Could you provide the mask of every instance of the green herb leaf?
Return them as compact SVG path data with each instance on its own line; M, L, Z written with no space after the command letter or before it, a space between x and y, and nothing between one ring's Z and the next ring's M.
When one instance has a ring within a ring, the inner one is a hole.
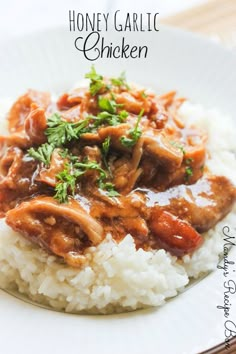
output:
M50 165L51 158L54 148L55 147L47 143L46 143L44 144L43 144L39 147L37 149L33 148L30 148L28 151L29 156L30 156L36 160L37 160L48 166Z
M124 122L128 116L128 114L126 111L122 111L118 114L114 114L104 111L95 116L88 116L88 119L94 120L94 128L96 128L104 124L109 124L107 125L115 126L120 124Z
M47 137L48 143L56 147L61 146L69 142L73 139L77 139L81 136L80 135L86 132L87 132L86 126L87 127L88 127L89 121L89 119L85 119L75 123L73 123L62 120L61 116L57 113L55 113L49 117L47 122L48 128L47 128L45 133Z
M110 174L111 176L111 172L110 167L107 161L107 156L110 148L110 144L111 138L109 135L104 141L102 144L102 154L103 162L107 170L108 170Z
M103 80L103 76L97 73L95 69L94 65L92 65L89 73L85 74L85 78L87 78L91 80L92 81L96 81Z
M100 110L108 112L112 114L116 113L116 109L117 105L115 101L113 99L111 100L102 96L99 96L98 101L98 105L100 109Z
M104 141L102 144L102 152L105 157L107 157L110 147L110 144L111 138L109 135Z
M58 182L55 188L56 194L54 196L55 199L59 201L59 203L67 203L68 201L68 184L65 182L60 182L59 184Z
M148 97L146 93L144 92L146 91L142 91L141 94L142 99L143 98L147 98Z
M74 196L77 176L74 175L71 169L71 165L67 163L65 169L56 176L59 181L56 185L55 189L56 193L54 197L56 199L61 203L65 203L68 202L68 198L69 194Z
M97 170L99 174L99 177L97 181L99 188L108 191L108 195L111 196L118 196L119 194L116 190L115 192L114 185L110 182L106 182L107 176L107 175L106 171L102 169L100 165L96 162L92 161L84 163L78 163L74 164L75 171L75 175L80 171L83 173L90 169L95 170Z
M185 162L188 166L190 164L195 160L192 158L187 158L186 160L185 158Z
M104 83L102 81L98 81L96 82L92 82L90 85L90 92L92 96L94 96L100 92L103 87L105 87Z
M89 169L100 169L100 166L95 162L88 162L84 163L80 162L72 162L69 164L65 164L65 169L56 176L59 181L56 185L55 189L56 193L54 197L56 199L61 203L65 203L69 201L68 200L69 195L74 195L75 193L76 182L78 178L85 174ZM72 161L74 160L73 157L75 156L72 156ZM103 174L103 169L102 172Z
M189 166L187 166L185 170L185 178L187 182L192 175L193 177L193 171L191 167Z
M139 139L142 134L142 132L140 128L139 129L139 124L144 112L144 109L142 109L138 116L138 118L134 128L133 129L129 131L129 134L130 138L128 137L122 136L120 139L122 145L126 147L131 147L135 145Z
M70 155L69 150L67 148L63 148L65 149L59 151L59 155L64 158L64 159L69 157Z
M113 78L111 79L111 83L115 86L121 87L122 86L126 87L129 91L130 88L126 81L126 76L125 72L122 72L118 78Z
M110 182L104 182L103 178L102 180L101 178L98 182L99 188L103 190L105 190L109 193L107 193L109 197L115 197L120 195L115 189L114 184Z
M186 153L186 152L183 145L182 146L179 142L173 141L168 142L173 146L179 149L183 154L184 156Z
M103 80L103 76L97 73L95 69L94 65L92 65L90 72L85 75L85 78L87 78L91 80L90 85L90 92L92 96L94 96L98 93L99 93L102 88L107 88L104 81Z
M101 168L101 167L97 162L93 161L89 161L79 162L77 157L69 155L70 163L65 164L65 169L56 176L58 180L55 189L56 193L54 197L56 199L61 203L65 203L68 202L69 196L74 196L76 187L77 180L89 170L95 170L99 172L99 176L97 181L99 188L103 189L109 192L108 194L112 196L117 196L120 194L115 191L113 183L106 182L107 174L105 170Z
M113 186L113 189L108 190L108 196L111 197L117 197L121 195L114 189L114 188Z
M114 185L110 182L106 182L103 187L103 189L107 191L108 192L108 196L111 197L116 197L120 195L115 189Z
M106 173L100 166L97 162L93 161L87 161L85 162L75 162L73 166L75 175L79 177L80 176L86 172L86 171L91 170L96 170L99 172L100 176L100 178L105 178L107 177Z
M126 110L123 110L119 113L119 117L121 121L127 120L126 119L128 116L129 115L127 111Z
M135 145L135 141L131 138L128 138L124 136L123 135L120 139L121 144L124 146L129 148L134 146Z

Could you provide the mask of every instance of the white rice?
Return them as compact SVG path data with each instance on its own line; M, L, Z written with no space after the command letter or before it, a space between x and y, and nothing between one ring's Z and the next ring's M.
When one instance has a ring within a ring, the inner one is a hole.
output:
M41 249L10 229L6 224L4 219L0 220L0 287L4 289L14 289L40 304L49 306L57 310L78 313L82 311L97 313L107 313L132 310L149 306L159 306L164 304L166 299L177 295L188 283L191 277L198 278L203 274L215 269L219 259L219 255L222 250L222 229L226 224L232 228L235 211L230 214L213 229L204 235L204 244L191 256L185 256L180 260L163 250L145 252L141 249L136 250L133 239L129 234L118 244L108 235L104 241L96 248L90 248L86 255L88 264L82 269L76 269L64 264L55 257L49 255ZM232 120L212 110L206 111L200 106L185 102L180 109L180 114L184 120L203 127L209 132L208 148L211 157L206 164L213 173L228 176L232 181L236 181L236 161L234 152L236 151L236 140L234 136L234 125ZM6 105L0 103L0 116L6 112ZM5 123L2 118L0 129L2 135L5 130Z

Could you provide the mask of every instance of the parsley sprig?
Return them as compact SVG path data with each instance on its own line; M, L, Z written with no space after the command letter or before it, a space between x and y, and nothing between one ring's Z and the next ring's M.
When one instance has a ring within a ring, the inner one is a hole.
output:
M37 160L42 163L46 166L49 166L50 164L51 156L53 152L54 148L54 146L50 144L46 143L44 144L43 144L37 149L33 148L33 147L28 150L28 152L29 156L30 156L36 160Z
M88 118L75 123L64 121L58 113L54 113L48 118L47 125L48 126L44 134L47 136L47 142L36 148L31 147L28 151L29 156L42 163L46 166L50 166L51 157L53 152L56 147L61 147L69 142L74 139L78 139L83 134L89 131L89 125L90 119Z
M68 155L70 162L65 165L65 169L56 176L58 180L55 189L56 193L54 197L56 199L61 203L67 203L69 199L69 196L75 196L76 186L77 180L82 176L89 170L95 170L98 172L99 176L97 180L98 186L102 189L107 191L109 196L114 197L112 196L117 196L120 194L114 189L114 185L110 182L106 182L107 176L106 172L97 162L93 161L86 161L80 162L76 156Z
M126 75L124 71L123 71L118 78L113 78L111 79L111 83L115 86L121 87L123 86L127 89L129 90L130 88L128 84L127 83L126 79Z
M190 157L191 158L186 158L184 162L185 162L186 166L185 171L185 181L187 181L188 183L189 179L193 176L193 170L192 166L191 166L194 161L194 159Z
M106 89L110 88L104 83L103 76L97 73L95 69L94 65L92 65L90 72L85 75L85 79L86 78L90 79L90 92L92 96L94 96L101 91L101 89L107 88Z
M60 148L59 154L67 161L64 168L56 177L58 181L55 188L55 198L62 203L68 201L69 195L74 196L78 179L89 170L96 170L99 176L97 182L99 187L107 192L109 196L117 196L120 194L114 189L114 185L108 180L112 175L107 159L111 142L111 138L107 137L101 146L103 163L105 170L96 162L92 161L86 161L80 162L77 156L72 156L68 151L67 144L74 140L79 140L82 135L86 133L93 132L103 125L115 126L124 123L128 116L128 111L121 110L122 104L117 104L115 96L111 91L110 94L111 98L101 96L102 93L110 90L112 86L123 86L129 89L124 72L117 78L112 78L107 84L102 75L98 74L92 65L90 72L86 74L86 78L90 79L90 94L93 96L98 95L98 105L100 112L95 116L90 114L84 119L77 122L68 122L58 113L52 114L48 119L45 134L47 138L47 142L36 148L31 148L27 151L30 156L47 167L51 166L50 165L52 154L55 148ZM139 124L144 111L141 111L134 128L129 133L129 138L121 137L122 144L129 146L133 146L142 134Z
M146 98L149 96L145 93L145 91L144 89L141 93L141 97L145 99Z
M116 197L121 195L116 191L113 183L109 182L104 182L101 180L99 181L98 182L99 188L106 191L108 196L111 197Z
M108 84L104 81L104 77L96 72L94 65L92 65L90 71L84 77L90 79L90 87L89 85L91 95L94 96L101 92L102 91L111 90L111 86L108 82ZM124 87L128 90L130 90L130 88L126 80L126 76L124 70L120 75L120 76L115 78L111 78L110 83L114 86L120 87Z
M101 112L96 116L90 116L88 117L94 121L94 128L97 128L102 125L105 124L112 126L115 126L120 124L124 122L128 116L128 112L124 111L121 111L121 112L117 114L114 114L104 111L102 112Z
M68 202L69 195L67 194L71 194L73 197L75 193L76 179L75 175L72 173L70 164L66 164L65 169L56 176L59 182L56 184L55 189L56 194L53 197L61 203L65 203Z
M188 166L185 168L185 180L188 181L189 181L190 177L194 176L193 175L193 171L192 167Z
M81 134L86 133L88 130L89 120L88 118L85 119L74 123L65 121L61 118L60 114L56 113L54 113L49 117L47 122L48 128L47 128L45 133L47 137L48 143L54 146L54 147L58 147L63 145L69 142L73 139L77 139L79 138Z
M187 183L189 180L193 175L193 170L192 166L191 166L194 161L194 159L190 157L191 158L186 158L185 157L184 162L186 165L185 170L185 174L184 178ZM170 141L170 144L175 147L179 149L182 153L184 158L186 155L186 151L183 144L182 146L179 142L175 141Z
M77 140L81 137L81 135L95 130L102 125L105 124L113 126L120 124L124 122L128 116L128 112L124 111L114 114L104 111L95 116L88 116L84 119L74 123L70 122L64 121L61 116L57 113L52 114L48 119L48 127L45 132L45 134L47 137L47 143L43 144L37 148L30 148L28 151L29 156L42 163L46 166L50 165L51 156L53 152L56 147L64 147L68 143L74 139Z
M137 121L134 128L129 131L129 136L131 137L122 136L120 139L121 142L123 146L128 147L133 147L137 142L142 134L142 131L140 127L139 128L139 124L143 115L144 111L144 109L142 109L139 114L137 120Z
M109 99L105 97L101 96L99 96L98 99L98 105L101 111L105 111L111 113L111 114L115 114L116 112L118 107L122 107L124 105L122 104L117 104L113 95L112 99Z
M173 146L179 149L183 154L184 156L186 153L186 152L183 145L182 146L179 142L175 141L170 141L169 143Z
M107 160L108 155L110 147L111 139L111 138L109 135L104 141L102 144L102 156L103 162L106 168L109 172L111 175L110 167Z

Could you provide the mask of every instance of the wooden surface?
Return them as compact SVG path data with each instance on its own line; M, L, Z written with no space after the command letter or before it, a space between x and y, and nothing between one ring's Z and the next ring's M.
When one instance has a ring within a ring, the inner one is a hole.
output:
M162 23L182 28L187 30L204 34L213 37L217 38L222 41L227 45L231 47L236 47L236 0L209 0L204 4L200 5L172 16L168 17L162 19Z

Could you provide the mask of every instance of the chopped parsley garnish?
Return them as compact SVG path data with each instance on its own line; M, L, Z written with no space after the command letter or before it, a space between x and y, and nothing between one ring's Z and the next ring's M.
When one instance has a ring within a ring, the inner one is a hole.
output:
M142 99L143 98L147 98L148 97L146 93L144 92L146 91L142 91L141 94Z
M94 127L96 128L104 124L109 124L107 125L115 126L124 122L128 116L128 112L127 112L123 110L117 114L114 114L104 111L100 113L96 116L88 116L88 118L94 120Z
M109 99L102 96L99 96L98 101L98 105L101 111L105 111L110 113L112 114L116 113L116 102L113 100L109 100Z
M59 155L65 159L66 158L70 157L71 156L67 148L63 148L65 149L59 151Z
M101 111L105 111L111 113L111 114L115 114L117 109L117 107L121 107L124 105L122 104L117 104L114 99L115 98L109 99L108 98L101 96L99 96L98 99L98 105Z
M183 154L184 156L186 152L183 145L182 145L178 142L174 141L170 141L170 144L175 147L179 149Z
M111 139L109 135L104 141L102 144L102 152L105 157L107 157L110 147L110 141Z
M110 90L111 86L105 82L103 76L97 73L95 69L94 65L92 65L89 73L87 73L84 77L90 79L90 92L92 96L94 96L99 93L100 93L102 89ZM119 87L125 87L128 91L130 88L128 84L127 84L125 72L122 72L119 77L115 78L111 78L110 82L111 82L112 85Z
M28 154L35 159L43 163L47 166L50 164L51 157L53 150L57 147L62 147L74 139L79 139L82 134L94 131L101 125L106 124L113 126L120 124L124 122L128 116L128 112L123 110L116 114L113 114L105 111L100 113L96 116L87 116L87 118L74 123L65 121L62 119L60 114L56 113L52 114L48 119L47 123L48 127L45 132L45 134L47 137L47 143L43 144L37 148L31 148L28 150ZM63 150L59 153L62 154Z
M103 80L103 76L97 73L95 69L94 65L92 65L90 72L85 75L85 79L86 78L90 79L90 92L92 96L94 96L102 90L100 89L107 88L105 83Z
M133 147L137 142L142 134L142 131L140 127L139 129L139 124L144 112L144 109L142 109L138 116L137 121L134 128L129 131L129 136L131 137L122 136L120 139L121 143L126 147Z
M102 144L102 158L105 166L109 172L111 172L110 169L109 165L107 161L107 157L109 152L110 147L110 143L111 139L109 135L104 141Z
M64 121L58 113L55 113L49 117L47 123L48 127L45 132L49 144L53 145L55 147L61 146L69 142L73 139L77 139L81 136L80 135L86 132L86 127L88 127L89 121L89 119L85 119L75 123Z
M188 166L190 164L195 160L192 158L187 158L186 160L185 158L185 162Z
M186 165L185 172L185 180L188 181L191 176L192 178L193 174L193 170L192 166L191 166L194 161L194 158L186 158L188 159L184 159L186 160L184 161L187 166Z
M43 144L39 147L37 149L33 148L30 148L28 151L29 156L40 162L41 162L47 166L51 165L50 164L51 158L54 148L55 147L47 143L46 143L44 144Z
M107 195L110 197L116 197L120 195L115 189L113 183L109 182L100 182L99 185L100 188L107 191Z
M61 203L65 203L68 202L69 196L74 196L76 187L77 180L89 170L94 170L98 171L99 175L97 181L99 188L103 189L107 191L109 196L116 196L120 194L114 189L114 185L110 182L106 182L107 174L105 170L101 168L101 167L97 162L93 161L89 161L79 162L77 157L73 156L70 156L71 162L65 165L65 169L56 176L58 180L55 189L56 193L54 197L56 199Z
M191 167L189 166L188 165L185 169L185 179L188 181L191 176L193 176L193 171Z
M71 165L67 164L65 169L56 176L56 178L60 181L56 184L55 189L56 193L53 197L61 203L65 203L68 202L68 198L69 194L74 195L75 191L76 180L77 178L73 172L71 170Z
M101 125L106 124L114 126L119 124L125 121L128 116L127 112L123 110L117 114L110 113L106 111L101 112L96 116L87 116L87 118L74 123L65 121L61 117L59 113L55 113L48 118L48 127L45 132L47 137L48 143L55 147L59 147L64 145L74 139L79 139L82 134L93 131ZM90 122L92 119L93 123Z
M107 98L100 94L111 89L111 84L115 86L123 86L129 89L124 72L117 78L112 78L107 84L102 75L98 74L92 65L90 72L84 76L90 80L90 84L89 89L92 96L98 95L98 107L100 111L97 115L89 115L84 119L74 122L64 120L60 113L55 113L50 116L47 121L47 128L45 131L47 142L36 148L31 147L28 151L29 156L42 163L46 168L50 166L53 151L58 147L58 152L62 158L66 160L64 168L56 177L58 181L55 187L55 198L61 203L67 202L70 194L72 197L75 193L77 180L89 170L96 170L99 176L97 180L98 187L106 191L109 196L113 197L119 195L114 186L109 180L112 175L107 159L109 153L111 138L107 137L102 144L101 148L103 165L105 170L96 162L86 161L80 162L77 156L73 156L68 149L68 144L73 141L78 141L83 134L90 133L96 133L98 128L103 125L114 126L124 123L129 115L126 110L121 110L122 104L117 104L115 94L111 91ZM121 142L126 146L134 146L142 134L139 124L144 111L142 110L133 129L129 131L129 137L122 137Z
M126 76L124 71L123 71L118 78L113 78L112 77L111 82L114 86L123 87L121 86L127 87L125 88L129 90L130 88L126 81Z

